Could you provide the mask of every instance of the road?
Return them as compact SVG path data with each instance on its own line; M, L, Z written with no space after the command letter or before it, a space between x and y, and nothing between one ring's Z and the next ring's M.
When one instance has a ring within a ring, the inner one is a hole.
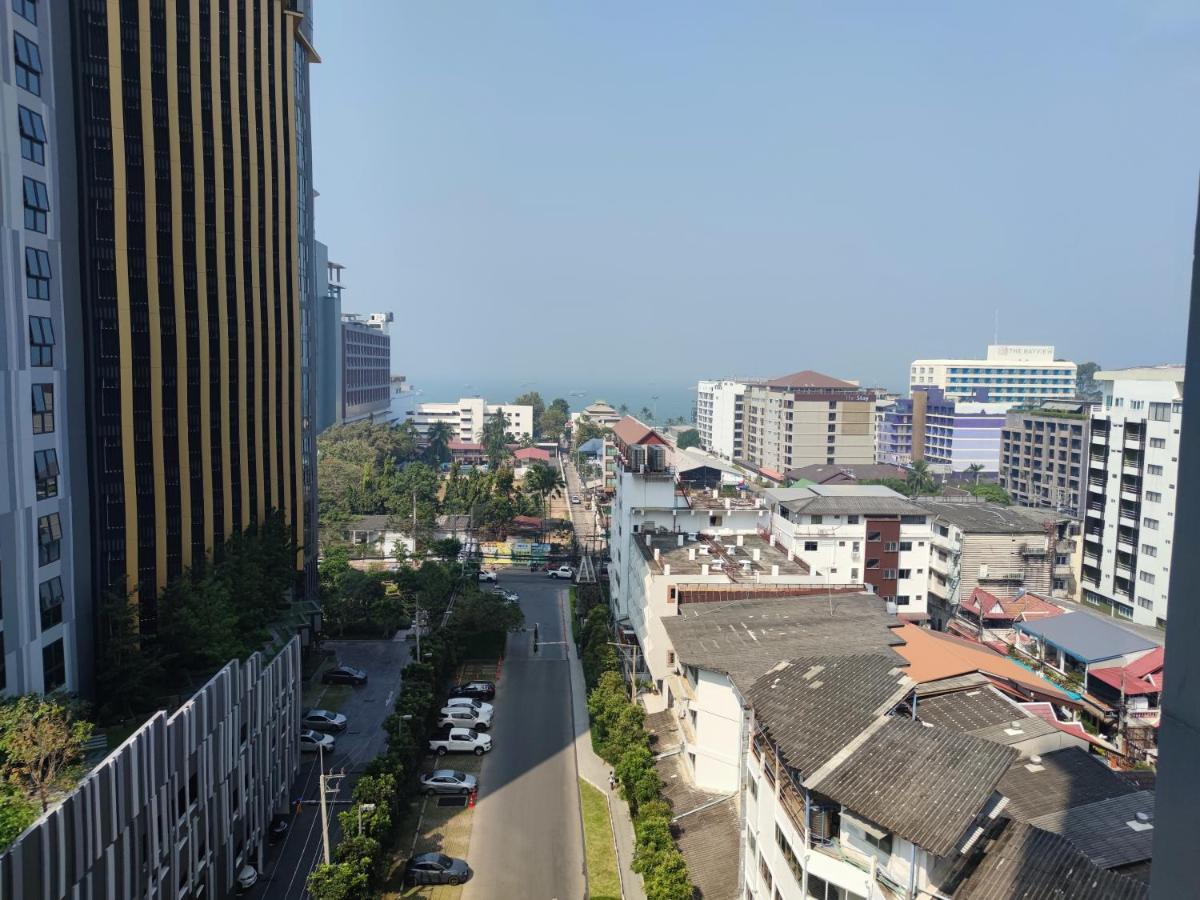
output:
M346 770L347 776L341 783L338 799L348 802L355 782L368 762L386 750L386 734L381 724L391 710L401 683L401 672L410 660L410 647L407 642L385 641L326 641L323 647L334 652L338 662L365 669L369 676L368 685L357 688L339 686L329 688L323 703L347 716L348 729L336 737L337 745L333 754L325 758L326 771ZM252 893L273 900L298 900L309 896L306 887L308 875L322 859L323 852L318 797L319 761L315 755L305 757L291 796L305 799L302 812L293 818L285 840L269 849L264 874ZM346 808L347 802L333 807L330 812L331 847L335 846L340 835L335 814Z
M468 860L476 874L463 890L463 900L489 900L520 897L529 900L572 900L585 896L583 849L572 716L570 674L565 643L565 582L517 570L500 570L500 586L519 592L529 631L510 635L495 704L495 720L492 731L495 749L484 758ZM536 621L541 643L536 655L532 650L532 629Z
M603 532L594 510L588 509L584 503L572 504L564 502L575 529L577 539L581 547L589 548L596 552L602 552L605 541ZM584 498L583 487L576 468L569 460L562 459L562 467L568 495Z

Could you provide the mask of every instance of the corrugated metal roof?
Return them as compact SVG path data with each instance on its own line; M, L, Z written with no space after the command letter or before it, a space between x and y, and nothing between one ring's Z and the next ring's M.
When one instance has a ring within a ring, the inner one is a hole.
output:
M845 805L850 811L874 821L937 856L948 856L992 795L999 781L1017 755L1016 750L982 739L898 717L890 718L827 776L811 785L815 790Z
M1042 510L1016 506L1006 506L996 503L974 499L961 501L935 500L921 498L917 503L940 518L957 526L967 533L996 533L1000 534L1027 533L1040 535L1044 533L1044 523L1056 521L1064 517L1051 510Z
M1066 748L1041 755L1037 760L1021 760L1012 765L1000 781L999 791L1010 798L1009 812L1012 817L1027 821L1077 806L1134 793L1136 788L1112 771L1096 757L1078 748Z
M1016 623L1017 630L1042 638L1074 656L1089 663L1102 661L1129 653L1154 649L1157 645L1153 642L1106 620L1076 612L1069 612L1061 616Z
M1113 868L1151 859L1155 797L1153 791L1146 790L1050 813L1030 820L1029 824L1063 836L1098 865L1104 868ZM1148 818L1144 823L1137 819L1139 813Z

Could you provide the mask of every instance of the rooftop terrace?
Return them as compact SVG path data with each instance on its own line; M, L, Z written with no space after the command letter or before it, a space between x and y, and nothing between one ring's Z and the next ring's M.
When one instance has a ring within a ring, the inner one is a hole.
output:
M811 570L805 563L755 534L751 535L709 535L702 533L695 537L682 533L638 534L637 545L651 570L657 574L669 574L702 575L706 564L710 575L724 574L735 581L754 580L759 577L808 576Z

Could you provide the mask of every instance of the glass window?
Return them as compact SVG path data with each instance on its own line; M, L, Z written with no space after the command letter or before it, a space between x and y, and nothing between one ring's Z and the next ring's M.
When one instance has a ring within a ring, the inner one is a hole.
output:
M804 550L807 552L813 552L817 551L818 547L818 541L804 541Z
M50 318L38 316L29 316L30 349L30 365L36 367L45 367L53 365L53 354L54 340L53 325Z
M54 429L54 389L52 384L32 384L33 434L53 433Z
M33 24L37 25L37 11L36 0L12 0L12 5L13 11Z
M39 591L41 630L45 631L62 622L63 618L63 595L61 578L56 576L40 584Z
M1148 517L1144 517L1143 520L1143 526L1151 530L1158 530L1159 526L1159 520Z
M63 646L63 640L60 638L43 648L43 682L44 692L49 693L65 684L65 656Z
M23 106L19 106L18 111L21 152L22 158L37 164L44 164L46 133L41 115Z
M1166 443L1165 439L1161 438L1150 438L1150 447L1154 449L1165 449Z
M1158 476L1163 474L1163 467L1160 465L1156 465L1152 464L1147 466L1147 470L1148 474Z
M1139 580L1145 583L1154 584L1156 580L1156 576L1152 573L1147 571L1141 571L1139 574Z
M27 247L25 251L26 291L28 299L45 300L50 300L50 285L51 271L49 255L47 251L35 248Z
M58 495L57 480L60 472L56 449L51 448L44 450L39 450L34 453L36 487L38 500L48 499Z
M1148 502L1162 502L1162 494L1159 492L1151 491L1147 491L1145 496Z
M39 566L44 566L59 559L61 554L61 521L58 513L54 513L40 517L38 521L38 542Z
M45 183L29 177L24 177L23 182L24 212L24 228L40 233L47 233L47 214L49 210L48 195Z
M1157 548L1151 544L1142 544L1140 550L1142 554L1148 557L1157 557Z
M36 43L30 41L19 33L14 33L14 54L16 66L16 81L18 86L27 90L34 95L40 96L40 76L42 72L42 66L39 49Z

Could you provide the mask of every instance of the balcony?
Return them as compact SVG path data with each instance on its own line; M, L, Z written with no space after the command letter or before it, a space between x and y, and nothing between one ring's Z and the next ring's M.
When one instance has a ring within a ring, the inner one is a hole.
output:
M1093 446L1105 446L1108 442L1108 435L1106 431L1101 431L1093 430L1091 434L1091 439L1090 441Z

